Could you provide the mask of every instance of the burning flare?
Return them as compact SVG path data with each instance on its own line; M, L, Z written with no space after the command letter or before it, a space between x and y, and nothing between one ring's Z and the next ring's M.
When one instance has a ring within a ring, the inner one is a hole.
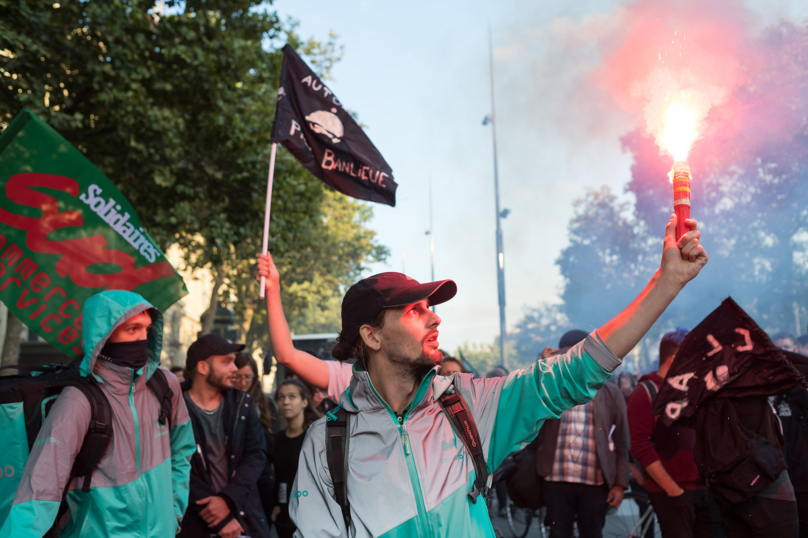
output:
M677 100L670 104L665 114L663 131L657 140L661 148L672 156L675 161L686 161L690 149L699 135L699 116L697 111L682 100Z

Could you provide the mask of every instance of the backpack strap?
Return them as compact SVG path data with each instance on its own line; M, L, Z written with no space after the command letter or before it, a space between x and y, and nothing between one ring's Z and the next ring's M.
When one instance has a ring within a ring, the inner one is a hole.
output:
M326 455L335 495L335 499L340 506L346 526L346 532L349 532L351 519L350 514L350 507L347 495L347 471L348 441L350 436L349 423L349 414L341 405L327 414L326 427Z
M480 493L487 499L489 493L488 482L489 475L483 453L482 445L474 419L464 399L451 385L437 400L456 432L460 436L468 452L471 456L476 475L472 491L468 495L475 504Z
M647 392L653 406L658 393L658 388L656 384L652 381L649 378L638 383L643 386Z
M169 427L171 426L172 405L172 401L174 394L168 383L168 381L163 370L157 367L152 375L146 383L159 402L161 407L158 419L159 423L164 426L168 423Z
M95 381L88 378L78 378L65 383L78 389L86 396L91 408L91 418L88 431L83 440L82 445L74 461L70 476L71 478L84 477L82 491L89 492L92 475L110 446L113 432L112 425L112 414L111 407L107 398Z

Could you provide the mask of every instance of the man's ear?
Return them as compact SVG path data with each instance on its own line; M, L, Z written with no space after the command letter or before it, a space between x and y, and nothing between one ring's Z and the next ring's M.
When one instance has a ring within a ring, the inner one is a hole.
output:
M202 360L197 363L196 369L199 374L203 376L207 376L210 372L210 365L207 360Z
M359 333L366 347L374 351L379 351L381 344L379 336L380 328L375 328L368 324L364 324L359 328Z

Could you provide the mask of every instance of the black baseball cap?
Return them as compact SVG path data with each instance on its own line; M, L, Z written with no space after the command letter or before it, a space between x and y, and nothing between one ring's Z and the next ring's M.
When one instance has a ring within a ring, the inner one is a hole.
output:
M589 335L585 331L578 329L574 329L567 332L560 338L559 345L559 349L563 350L568 349L574 346L585 339Z
M227 355L231 353L240 352L245 348L245 344L232 344L219 335L213 334L207 334L197 339L189 348L186 357L186 369L190 371L194 369L198 363L212 356L221 355Z
M399 307L428 299L430 306L445 303L457 294L457 286L453 280L444 280L422 284L407 275L395 272L386 272L363 279L351 286L343 298L342 307L342 326L341 339L349 341L357 335L361 326L372 321L383 309Z

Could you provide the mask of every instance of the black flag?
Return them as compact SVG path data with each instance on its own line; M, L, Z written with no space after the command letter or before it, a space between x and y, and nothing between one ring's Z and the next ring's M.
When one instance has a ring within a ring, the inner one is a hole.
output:
M718 394L725 397L736 397L767 396L785 392L799 385L805 387L806 380L787 359L783 352L775 347L765 332L731 298L727 299L688 334L678 352L655 401L654 412L668 426L675 421L693 416L706 400Z
M275 118L272 133L272 142L282 144L314 175L340 192L356 198L395 206L395 193L397 186L393 179L391 168L349 113L345 111L337 98L296 53L288 44L283 47L283 63Z

